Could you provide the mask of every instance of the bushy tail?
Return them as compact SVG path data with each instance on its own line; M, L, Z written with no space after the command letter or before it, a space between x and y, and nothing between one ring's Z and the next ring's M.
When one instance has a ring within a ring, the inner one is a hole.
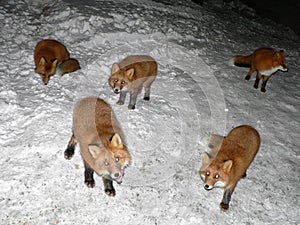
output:
M237 55L238 56L234 56L233 61L233 65L241 67L250 67L251 65L252 55L245 56Z
M59 72L61 75L65 75L64 74L73 72L79 69L80 69L80 67L79 63L76 59L70 58L59 65Z

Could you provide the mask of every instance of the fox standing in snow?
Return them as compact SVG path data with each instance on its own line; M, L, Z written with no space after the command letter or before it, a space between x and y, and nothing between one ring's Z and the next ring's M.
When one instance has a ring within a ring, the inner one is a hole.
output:
M250 79L253 72L255 71L257 72L255 81L254 86L257 90L259 83L260 79L262 78L262 82L261 89L262 92L266 92L266 85L268 80L273 74L279 70L284 71L289 70L285 64L285 59L283 51L277 51L273 49L269 48L259 48L253 52L253 54L246 56L242 56L238 55L233 58L233 64L237 66L250 67L250 69L245 78L246 80Z
M135 107L137 96L144 86L145 90L144 100L150 100L150 88L152 83L155 79L157 74L157 64L155 60L151 57L146 55L131 55L122 60L121 62L113 64L111 74L108 80L110 85L113 89L114 93L121 95L117 103L121 105L124 104L127 92L131 93L130 94L130 101L128 107L130 109L135 109Z
M70 58L69 53L66 48L63 44L55 40L42 40L36 45L34 53L34 59L36 67L34 71L40 75L45 85L47 85L51 76L53 76L56 72L57 66L61 75L75 71L80 69L80 65L76 59Z
M225 188L222 200L219 207L223 210L228 210L230 200L238 181L242 178L246 176L246 171L249 166L250 165L259 149L260 143L260 137L257 131L253 127L246 125L241 125L231 130L226 137L218 136L214 136L210 142L212 149L210 153L203 153L202 165L199 172L201 177L204 182L204 186L205 190L211 190L215 187Z
M85 168L84 177L85 175L85 184L90 188L94 187L95 183L93 176L94 172L103 177L104 187L105 193L110 196L115 196L115 190L113 184L113 180L120 184L124 175L124 170L130 163L130 156L128 151L124 142L125 139L120 126L110 106L106 102L99 98L95 97L88 97L78 101L73 112L73 134L64 153L65 159L70 159L74 154L76 143L79 142L80 146L81 155L83 159Z

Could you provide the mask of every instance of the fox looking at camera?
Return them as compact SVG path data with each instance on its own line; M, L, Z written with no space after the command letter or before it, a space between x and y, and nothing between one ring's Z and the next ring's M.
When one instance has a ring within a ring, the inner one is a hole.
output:
M114 196L116 192L113 185L113 180L120 184L125 173L125 169L130 163L130 156L126 146L125 139L120 126L110 106L102 99L95 97L88 97L78 101L74 107L73 116L73 134L64 153L65 159L71 159L74 154L76 144L79 142L81 155L83 159L85 170L84 174L85 180L85 184L89 187L94 187L95 183L93 176L94 172L103 177L104 187L105 193L110 196Z
M130 95L130 101L128 107L130 109L135 109L136 102L138 94L144 86L145 90L144 100L149 101L150 99L150 93L151 85L155 79L157 74L157 64L155 60L151 57L146 55L132 55L127 57L118 63L114 63L112 67L111 74L108 80L109 84L112 88L115 94L121 94L117 104L122 105L125 101L126 95L129 91Z
M210 153L203 152L202 165L199 172L201 177L204 182L204 189L208 191L216 187L224 188L224 192L220 207L223 211L229 209L229 204L232 195L237 184L240 179L246 176L247 169L253 160L259 149L260 143L260 137L257 131L253 127L246 125L241 125L231 130L226 137L215 135L210 142L210 144L212 149Z

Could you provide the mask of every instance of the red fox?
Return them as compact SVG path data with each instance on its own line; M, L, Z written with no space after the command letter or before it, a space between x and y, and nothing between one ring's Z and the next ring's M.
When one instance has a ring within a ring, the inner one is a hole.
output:
M144 100L149 101L150 99L150 88L152 83L155 79L157 74L157 64L155 60L151 57L146 55L131 55L122 60L121 62L113 64L111 74L108 81L113 90L115 94L120 94L120 98L116 104L123 105L128 91L130 94L130 101L128 107L130 109L135 109L136 102L138 94L144 86L145 90Z
M69 53L66 48L63 44L55 40L43 40L38 42L35 48L34 55L35 67L36 65L35 72L40 75L45 85L47 85L51 76L53 76L56 72L57 67L61 75L75 71L80 69L79 62L75 59L69 57Z
M260 137L258 132L253 127L246 125L241 125L231 130L226 137L218 136L214 136L214 141L210 154L206 153L203 153L202 165L199 172L201 177L204 182L204 186L205 190L211 190L215 187L225 188L222 200L219 207L223 210L228 210L230 200L238 181L242 178L246 176L246 171L249 166L250 165L259 149L260 143Z
M283 51L277 51L273 49L269 48L259 48L253 52L253 54L246 56L242 56L238 55L233 58L233 64L237 66L250 67L250 69L245 78L246 80L250 79L253 72L256 71L256 79L254 83L254 88L258 89L259 82L262 77L262 81L261 90L262 92L266 92L266 85L268 80L273 74L279 70L284 71L289 70L285 64L285 59Z
M125 139L120 126L110 106L102 99L95 97L88 97L78 101L74 107L73 116L73 134L64 153L65 159L70 159L74 154L76 143L79 142L80 146L81 155L83 159L85 170L84 174L85 178L85 183L88 187L93 188L95 184L93 176L94 172L103 177L104 187L105 193L110 196L115 196L116 192L113 185L113 180L120 184L124 175L124 170L130 163L130 155L126 147Z

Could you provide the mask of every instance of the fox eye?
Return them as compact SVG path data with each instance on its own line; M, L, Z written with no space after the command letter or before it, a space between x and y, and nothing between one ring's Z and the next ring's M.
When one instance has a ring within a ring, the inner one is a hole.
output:
M117 157L115 158L115 162L119 163L117 162L119 162L119 158Z
M107 162L104 163L105 166L109 166L109 163Z
M117 83L118 81L118 79L115 79L114 82Z
M125 84L125 81L122 81L121 83L122 85Z
M215 176L215 179L218 179L219 177L219 175L217 173Z
M210 172L208 170L206 173L206 176L209 176L210 174Z

